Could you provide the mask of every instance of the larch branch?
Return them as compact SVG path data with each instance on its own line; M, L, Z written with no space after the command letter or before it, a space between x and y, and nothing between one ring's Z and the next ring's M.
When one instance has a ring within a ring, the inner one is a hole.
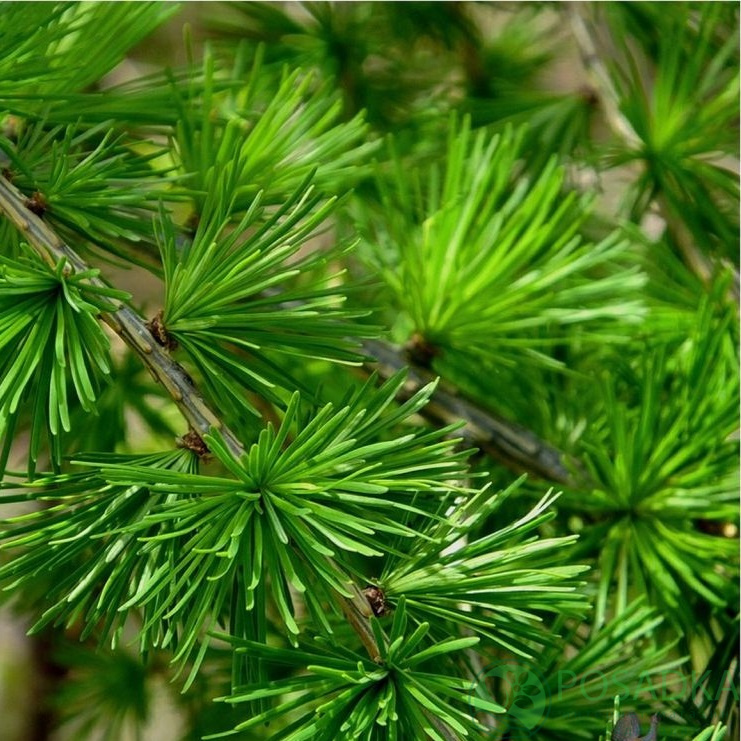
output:
M242 444L235 434L225 425L209 407L186 372L154 338L146 322L138 313L122 302L118 302L117 310L100 314L100 318L137 354L156 380L163 385L192 429L200 435L207 434L211 428L218 429L233 456L238 457L245 452ZM19 231L32 248L52 267L56 267L62 259L66 260L67 273L83 272L90 268L47 224L27 207L24 195L4 177L0 176L0 209ZM358 587L349 581L348 586L355 596L350 598L337 594L339 605L372 659L377 662L381 657L366 615L371 609ZM91 285L107 286L100 278L89 278Z

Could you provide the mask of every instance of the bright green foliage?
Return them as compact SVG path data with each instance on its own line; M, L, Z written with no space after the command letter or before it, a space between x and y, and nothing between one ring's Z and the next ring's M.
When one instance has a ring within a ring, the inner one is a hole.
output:
M587 214L585 198L563 191L563 171L553 158L533 182L520 172L519 152L523 135L510 129L492 137L482 130L472 135L468 121L450 125L447 154L442 170L437 164L411 173L395 158L391 178L378 180L384 217L368 212L366 238L371 261L376 263L396 305L404 311L413 331L434 348L500 365L537 361L554 364L545 352L553 344L562 341L559 330L577 324L580 337L594 341L612 339L609 321L619 316L622 321L639 320L642 313L635 292L645 280L633 269L615 269L612 265L625 257L627 244L612 236L596 245L584 242L578 231Z
M157 569L173 555L165 546L140 553L141 547L136 535L125 532L127 527L167 499L163 496L154 496L144 487L112 485L102 477L99 470L43 478L22 486L7 484L3 487L22 491L4 496L4 502L36 500L50 504L5 524L3 548L20 548L20 553L0 568L0 578L7 584L26 586L32 591L39 582L45 583L48 608L37 624L37 629L50 622L71 625L80 619L85 623L82 638L98 630L103 639L120 634L130 605L125 604L137 589L143 589L157 576ZM105 455L88 458L86 463L97 468L115 463L158 469L175 470L184 473L197 470L196 457L188 451L180 450L157 455L128 457ZM167 636L166 626L161 634Z
M63 260L53 270L27 248L18 260L0 259L0 434L6 439L0 458L0 471L4 472L11 440L21 409L28 408L31 415L31 432L29 450L29 475L33 476L44 436L49 438L54 463L60 462L60 432L70 430L69 385L85 412L94 412L99 380L110 372L108 341L96 317L99 312L113 309L116 301L127 298L124 292L91 285L86 281L99 272L94 270L68 275Z
M276 352L353 363L363 360L356 343L348 337L373 334L373 330L354 321L367 312L341 308L345 299L334 286L339 275L327 275L323 267L340 254L318 250L298 255L307 240L316 236L333 208L333 200L323 201L306 180L279 209L269 213L258 196L236 226L230 223L239 196L238 171L229 165L220 180L214 182L192 243L182 246L167 218L163 216L161 244L166 290L164 321L172 338L184 348L202 375L204 383L222 409L247 409L243 389L253 389L276 401L273 387L294 388L297 383L272 361ZM291 290L286 284L300 274L310 275L317 277Z
M234 640L237 650L253 653L262 658L296 667L305 666L308 673L237 689L232 696L224 699L232 703L248 702L295 693L294 698L237 726L235 732L298 714L298 719L280 730L271 731L271 738L294 740L315 738L319 733L321 738L390 739L426 738L445 741L452 730L456 738L484 739L485 728L471 715L471 707L492 713L501 713L505 709L491 701L472 695L473 683L430 671L447 663L449 654L469 649L478 643L478 638L453 638L429 644L429 624L423 623L413 630L408 626L408 618L403 599L396 610L387 638L376 618L371 623L382 653L382 665L377 665L360 655L322 642L303 650L283 650L249 642Z
M156 524L162 531L152 542L177 536L184 539L185 555L170 574L176 578L147 586L148 596L161 590L181 606L181 592L187 590L195 596L184 615L205 619L208 614L219 613L225 594L200 589L198 585L211 581L213 591L236 577L245 609L255 611L264 632L265 591L264 574L270 575L272 597L289 634L298 634L291 594L301 594L314 615L324 622L323 609L315 593L326 586L348 595L347 573L337 562L345 552L379 557L378 535L416 536L417 530L396 522L398 510L425 513L415 504L424 492L435 503L450 497L458 489L449 482L461 473L461 453L442 461L439 455L454 443L441 439L446 430L431 434L412 434L384 441L382 432L420 408L433 389L425 390L392 413L381 416L404 379L399 376L374 393L369 385L335 413L330 405L321 410L296 433L298 396L294 396L279 431L268 426L240 461L233 460L215 436L206 441L234 478L205 477L134 466L106 466L102 473L108 481L123 485L146 484L150 491L191 496L175 499L130 528L138 532ZM210 496L193 497L196 491ZM289 434L296 436L285 446Z
M739 74L738 67L739 41L733 9L725 3L716 3L700 15L696 24L690 20L691 10L688 4L677 6L677 12L653 14L661 30L658 38L647 40L648 51L655 56L656 72L649 84L644 80L633 49L622 48L623 60L610 68L618 91L620 109L639 140L609 158L612 165L638 160L642 164L641 176L634 182L633 209L635 214L643 214L657 197L672 216L682 220L694 239L704 250L716 252L738 264L738 177L729 162L722 159L722 153L738 152L738 138L734 126L738 119L739 97ZM622 10L615 8L609 10L616 23L620 23Z
M561 558L562 549L575 541L574 537L543 539L534 534L540 526L552 519L553 512L547 512L556 497L549 495L518 521L476 537L490 517L495 517L502 501L517 489L515 485L497 496L485 489L469 499L451 516L438 524L431 534L434 539L415 543L411 548L403 548L404 556L389 558L379 583L391 605L403 594L411 616L441 625L435 632L442 635L462 625L516 655L530 657L536 645L550 638L541 632L539 625L544 612L566 615L584 614L589 606L574 579L587 569L580 565L555 565Z
M299 422L298 395L294 395L279 431L269 425L239 462L233 459L215 434L206 440L230 477L196 474L193 459L187 451L143 457L97 457L80 459L92 472L40 479L25 498L60 500L63 504L11 521L7 545L29 549L0 570L0 578L18 583L35 581L48 544L56 551L50 565L56 577L47 598L59 600L45 614L41 624L54 620L69 622L84 616L89 633L104 618L104 635L121 626L126 610L142 609L144 645L177 648L175 660L187 657L196 645L202 626L210 627L223 612L234 588L239 597L233 613L254 612L245 628L248 638L265 640L267 600L264 578L270 578L270 595L289 634L299 634L292 594L300 593L315 618L329 628L319 597L328 587L350 597L347 584L351 565L341 566L343 553L380 557L379 536L427 537L423 529L427 514L466 490L453 483L463 472L464 453L451 451L455 441L444 437L450 430L412 431L400 438L384 439L389 430L422 407L434 389L426 388L400 407L389 408L404 379L401 374L374 391L372 379L339 410L326 406L306 422ZM104 541L95 558L83 558L91 538ZM398 522L403 512L414 512L421 520L415 527ZM118 609L101 612L114 601Z
M301 185L309 173L317 170L317 184L334 192L348 187L363 168L357 168L377 146L371 142L360 144L368 129L359 116L346 123L337 122L341 104L309 75L297 70L284 76L277 90L268 93L264 89L259 55L250 71L246 70L240 54L229 78L220 84L228 89L220 94L214 59L207 51L204 62L203 84L193 84L187 92L175 97L178 114L174 135L175 152L189 187L196 191L197 216L201 214L204 199L218 183L221 172L227 166L232 172L234 211L246 211L259 192L264 203L282 203Z
M177 6L154 3L119 2L114 5L104 2L58 2L49 6L29 7L30 3L5 3L0 14L0 97L1 105L22 115L44 115L46 109L55 107L56 98L63 102L68 94L81 91L101 78L119 62L131 48L176 11ZM83 57L79 54L82 48L86 51Z
M731 437L738 424L739 390L737 376L738 361L736 345L728 328L733 316L727 311L715 317L712 303L705 302L691 336L675 348L656 347L633 367L626 367L603 381L604 417L594 421L584 442L591 492L586 503L581 492L565 498L563 503L587 512L598 520L585 531L585 545L599 552L601 576L597 621L603 621L608 599L614 601L621 612L637 587L670 607L670 614L689 628L696 623L698 613L736 603L737 568L732 559L737 550L733 541L706 535L693 526L693 520L725 522L736 518L738 493L737 444Z
M693 741L722 741L726 736L726 727L721 724L716 724L718 725L708 728L693 738Z
M156 210L155 200L164 197L164 182L151 163L162 152L156 149L150 154L140 156L122 142L122 137L114 135L110 122L83 129L75 126L47 128L43 123L33 124L20 133L17 145L0 136L0 149L7 155L15 186L27 192L43 194L41 206L46 220L77 246L81 237L116 253L121 242L153 241L152 221Z

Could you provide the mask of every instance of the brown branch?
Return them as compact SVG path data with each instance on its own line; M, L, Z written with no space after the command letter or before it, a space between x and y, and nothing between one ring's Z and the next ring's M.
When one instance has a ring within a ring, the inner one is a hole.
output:
M129 307L119 301L118 309L101 314L100 319L110 326L139 357L157 381L163 385L192 429L200 435L207 434L212 427L219 430L231 454L238 459L244 452L244 447L237 437L216 415L208 406L185 371L154 338L145 320ZM63 258L67 261L64 271L68 274L89 270L87 264L50 229L48 225L28 208L24 195L4 177L0 176L0 209L16 227L27 241L50 266L56 267ZM339 604L373 661L379 661L380 654L368 621L369 606L362 593L354 584L348 581L348 586L355 596L350 599L338 594ZM89 279L91 285L106 286L102 280L93 277Z
M576 483L572 475L564 464L565 454L539 438L535 433L496 414L482 409L472 402L439 385L427 405L419 413L432 422L445 425L462 421L466 422L459 434L469 443L517 473L529 473L548 480L574 487ZM378 361L377 368L380 375L386 377L411 363L403 350L384 342L369 340L364 343L364 349ZM430 372L412 363L402 395L410 396L421 387L435 378ZM578 463L572 460L572 465L578 469Z

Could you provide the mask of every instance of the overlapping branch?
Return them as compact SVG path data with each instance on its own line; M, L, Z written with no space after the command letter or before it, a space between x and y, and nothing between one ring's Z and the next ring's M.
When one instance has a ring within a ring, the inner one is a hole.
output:
M573 487L577 484L571 471L583 468L578 461L571 459L566 467L567 455L541 438L532 431L491 411L480 408L477 404L447 388L438 385L429 401L419 413L432 423L444 426L464 422L465 426L456 433L469 445L477 448L515 473L527 473L549 481ZM389 378L403 368L407 369L407 379L399 394L403 399L409 398L421 388L435 380L435 375L414 361L410 353L384 340L367 339L362 342L365 355L373 359L364 365L366 372L377 372L381 378ZM275 289L268 289L265 294L276 294ZM285 302L287 306L295 302Z

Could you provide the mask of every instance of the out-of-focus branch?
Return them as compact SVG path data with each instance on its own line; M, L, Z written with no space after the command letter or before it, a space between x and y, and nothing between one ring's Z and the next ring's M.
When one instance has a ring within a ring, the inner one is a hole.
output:
M568 2L566 9L574 37L578 46L583 64L601 104L605 119L614 133L633 149L639 149L643 143L629 121L620 110L620 97L604 60L605 56L614 53L609 44L609 35L600 32L600 28L594 17L595 10L592 3ZM719 267L715 261L703 253L697 246L690 232L682 221L669 207L665 197L659 194L655 200L656 207L667 228L679 250L686 265L707 285ZM732 290L737 301L739 280L738 271L733 267L734 275Z
M605 118L611 129L631 147L638 147L641 141L630 122L620 111L619 96L598 46L599 30L593 18L591 9L580 2L569 2L565 4L572 31L577 44L583 65L599 98ZM604 52L604 47L607 42L603 40L599 45Z

